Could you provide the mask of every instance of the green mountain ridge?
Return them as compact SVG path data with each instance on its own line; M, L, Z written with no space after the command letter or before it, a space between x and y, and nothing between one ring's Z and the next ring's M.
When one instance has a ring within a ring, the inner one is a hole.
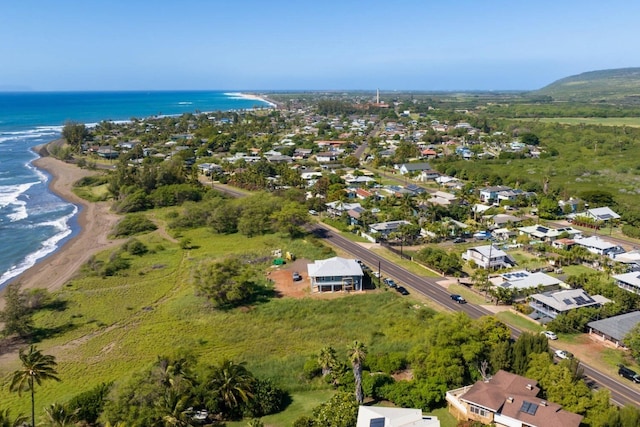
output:
M591 71L563 78L531 93L536 96L547 96L556 101L595 102L623 104L640 104L640 67L627 68Z

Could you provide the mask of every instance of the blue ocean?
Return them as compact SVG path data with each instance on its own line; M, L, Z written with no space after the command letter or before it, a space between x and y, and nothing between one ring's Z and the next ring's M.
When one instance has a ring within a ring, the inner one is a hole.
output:
M66 121L80 122L89 125L105 120L120 121L162 115L178 115L186 113L248 109L268 106L264 101L244 98L238 94L209 91L154 91L148 92L92 92L0 93L0 288L21 273L58 249L78 231L75 219L79 208L59 198L48 190L49 175L35 168L32 163L37 157L32 148L60 137L61 129Z

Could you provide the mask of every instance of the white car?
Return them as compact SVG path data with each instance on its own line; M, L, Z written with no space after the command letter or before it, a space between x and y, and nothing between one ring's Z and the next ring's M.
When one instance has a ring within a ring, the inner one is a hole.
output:
M553 340L557 340L557 336L554 332L550 331L542 331L541 334L545 335L548 339Z
M556 350L555 352L555 356L561 359L569 359L573 357L574 356L570 353L564 350Z

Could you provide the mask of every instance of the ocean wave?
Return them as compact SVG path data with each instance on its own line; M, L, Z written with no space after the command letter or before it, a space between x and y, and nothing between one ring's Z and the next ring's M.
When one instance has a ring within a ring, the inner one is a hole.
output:
M69 221L77 211L77 206L72 213L57 220L41 223L42 226L47 225L53 227L59 231L47 240L43 241L39 249L32 253L27 255L23 260L13 266L0 276L0 285L17 276L31 267L35 265L37 261L58 249L58 243L67 237L73 232L69 225Z
M62 130L62 126L38 126L32 129L17 131L5 131L0 133L0 143L28 139L26 140L48 137L58 136Z
M12 222L19 221L28 218L28 214L25 201L19 201L19 200L11 204L14 208L13 213L7 214L7 218Z
M0 186L0 208L3 208L9 205L16 204L18 201L18 197L21 195L34 185L40 182L30 182L21 184Z
M193 105L193 102L181 101L183 102L179 102L176 104L181 105Z

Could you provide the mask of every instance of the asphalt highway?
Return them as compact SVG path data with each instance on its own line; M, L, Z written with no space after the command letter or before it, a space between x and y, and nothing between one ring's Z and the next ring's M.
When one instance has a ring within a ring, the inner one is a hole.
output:
M453 311L464 311L472 318L476 318L486 315L494 314L478 305L468 303L464 304L459 304L452 300L448 291L436 283L437 279L419 276L381 257L361 246L339 235L323 225L316 224L310 228L314 235L325 240L331 245L339 248L365 263L374 271L380 270L382 277L390 277L397 281L403 286L408 287L410 291L419 293L441 305ZM640 392L634 388L628 380L621 378L612 378L590 366L580 362L585 374L593 385L594 388L605 388L610 390L612 402L621 406L627 404L640 406ZM510 326L514 338L518 337L522 332L518 329ZM552 345L552 350L557 350Z

